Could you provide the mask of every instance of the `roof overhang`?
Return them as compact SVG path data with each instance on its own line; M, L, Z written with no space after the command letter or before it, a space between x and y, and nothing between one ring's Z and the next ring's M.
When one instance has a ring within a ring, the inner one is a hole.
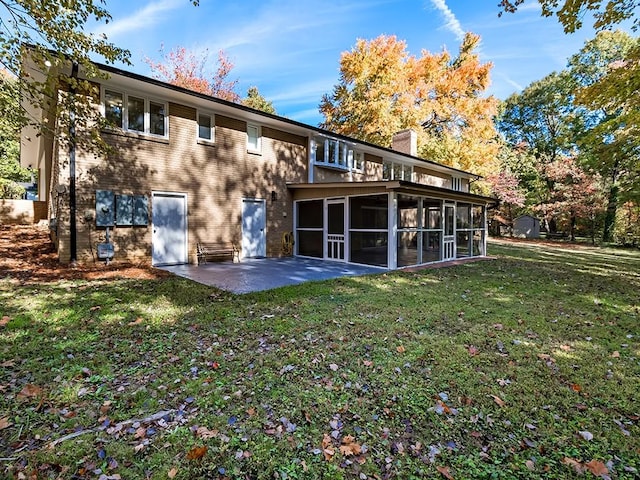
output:
M345 194L358 195L360 191L365 190L369 193L378 189L380 193L387 192L393 192L411 195L429 196L429 197L447 200L480 203L488 205L498 203L498 199L480 195L443 188L431 186L405 181L397 181L349 182L304 183L287 184L288 189L293 191L300 190L334 190L348 193Z
M183 104L210 110L222 114L282 130L306 137L320 136L345 142L364 152L392 160L400 160L406 163L430 169L438 172L470 179L482 178L481 176L462 170L422 158L409 155L389 148L376 145L277 115L267 113L239 104L196 92L155 79L144 76L103 64L95 64L99 69L109 75L108 79L96 79L101 83L141 91Z

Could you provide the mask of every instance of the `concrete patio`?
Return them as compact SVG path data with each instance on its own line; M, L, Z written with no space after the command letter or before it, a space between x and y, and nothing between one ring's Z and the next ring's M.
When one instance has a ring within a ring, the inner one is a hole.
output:
M267 290L284 286L348 276L357 276L369 274L386 272L387 268L349 264L340 262L294 257L277 258L244 259L241 263L223 262L215 262L199 265L180 265L160 267L165 270L196 282L238 294Z

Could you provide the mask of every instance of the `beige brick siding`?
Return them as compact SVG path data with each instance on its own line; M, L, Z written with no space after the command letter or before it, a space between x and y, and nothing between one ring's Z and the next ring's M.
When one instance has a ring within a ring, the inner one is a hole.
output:
M215 121L215 144L197 142L196 108L170 103L169 108L169 139L119 132L104 132L103 137L113 150L106 156L77 151L77 240L79 261L91 261L95 254L95 245L104 238L104 230L95 227L95 190L111 190L116 194L146 195L149 200L149 222L152 218L152 191L187 193L189 262L195 261L195 246L198 241L241 243L242 198L266 199L267 221L267 256L280 256L282 232L292 230L292 199L286 187L287 182L299 183L307 180L307 139L269 128L262 128L262 155L248 153L246 146L246 122L216 114ZM115 247L115 260L141 261L150 262L152 233L149 226L115 226L110 233ZM59 217L60 260L68 263L68 203L62 206ZM57 173L59 183L68 184L68 162L64 161ZM271 191L276 192L277 200L271 201ZM64 158L67 154L62 150L58 153Z
M436 173L425 168L419 167L414 167L414 182L436 187L446 187L451 185L451 181L441 177Z

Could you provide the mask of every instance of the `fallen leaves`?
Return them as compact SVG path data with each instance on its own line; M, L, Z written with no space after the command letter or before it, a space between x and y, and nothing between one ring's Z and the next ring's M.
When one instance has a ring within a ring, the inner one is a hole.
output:
M331 461L331 460L335 454L335 450L332 445L332 437L325 433L323 436L322 444L322 452L326 461Z
M0 320L0 327L5 327L11 320L11 318L10 317L5 315Z
M608 469L603 462L595 460L591 460L591 461L586 463L585 466L589 472L596 476L603 477L609 473Z
M172 479L175 478L178 472L178 468L174 467L168 471L167 474L168 478Z
M495 395L490 395L493 399L496 404L500 407L504 407L506 404L506 402L502 399L499 397Z
M141 324L143 322L143 318L141 317L137 317L136 319L128 323L128 326L132 326Z
M342 440L342 444L339 449L341 453L345 456L360 455L362 452L362 446L355 442L355 438L350 435L346 435Z
M17 395L17 400L25 400L31 398L37 398L43 396L43 389L36 385L30 384L26 384L22 389Z
M401 354L405 353L406 350L404 346L402 345L398 345L400 346L396 347L397 352Z
M9 427L14 424L10 422L8 417L3 417L1 418L0 419L0 431Z
M202 446L200 447L195 447L188 452L186 456L186 459L191 460L199 460L203 458L206 454L208 450L208 446Z
M576 473L581 474L585 473L587 471L597 477L604 478L608 478L609 471L604 463L595 459L585 463L579 461L568 457L563 457L562 463L573 468Z
M479 352L478 348L473 345L469 345L467 349L470 357L476 356Z
M450 472L449 467L447 467L437 466L436 468L438 472L448 480L454 480L454 478Z

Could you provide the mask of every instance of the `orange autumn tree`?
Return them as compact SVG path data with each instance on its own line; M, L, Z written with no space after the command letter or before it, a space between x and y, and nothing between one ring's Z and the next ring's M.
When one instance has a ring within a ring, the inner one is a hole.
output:
M237 80L227 80L234 66L222 49L218 51L217 71L208 79L205 71L207 66L209 53L207 49L199 55L182 47L178 47L166 53L161 47L162 61L156 62L146 56L144 60L151 68L153 77L171 84L233 102L238 103L241 99L235 91Z
M382 35L370 41L359 39L352 50L342 53L340 61L340 79L330 95L323 96L319 111L325 116L321 127L389 148L394 133L412 127L418 134L418 152L421 157L484 175L496 170L498 146L493 120L497 110L497 99L484 94L490 82L491 63L481 64L476 51L481 37L467 32L457 56L453 57L446 51L436 54L423 50L419 58L408 53L406 43L393 36Z

